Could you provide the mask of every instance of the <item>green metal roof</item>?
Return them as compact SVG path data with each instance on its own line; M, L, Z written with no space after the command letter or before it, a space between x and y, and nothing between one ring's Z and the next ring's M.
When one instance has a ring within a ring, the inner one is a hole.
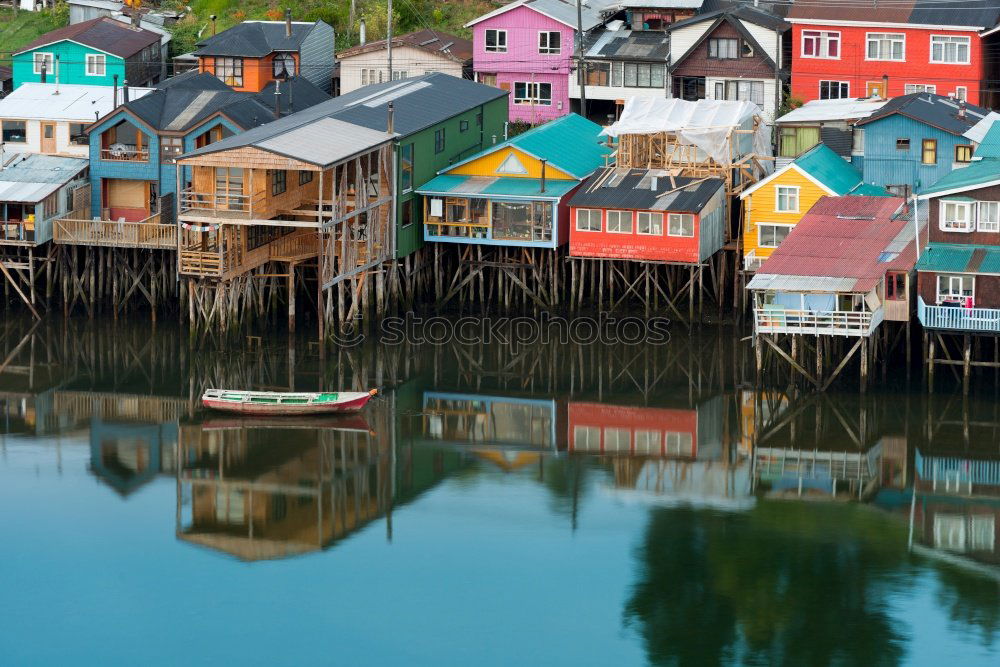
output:
M915 267L919 271L966 273L1000 274L1000 246L930 243L922 252Z
M444 170L448 170L509 146L513 146L539 159L546 159L550 165L579 179L585 178L598 168L605 165L605 157L613 150L603 142L600 134L602 127L574 113L572 113L533 128L502 143L490 147Z
M871 184L860 183L855 188L850 191L850 195L865 196L883 196L888 197L893 195L882 187Z
M1000 123L994 122L975 151L973 156L986 159L991 158L1000 158Z
M993 159L975 160L967 166L953 170L938 180L931 186L921 191L919 195L923 196L946 191L971 189L993 181L1000 181L1000 160Z
M559 180L547 179L545 191L541 192L541 179L534 179L511 177L491 177L442 174L438 176L415 191L419 194L461 195L485 197L489 196L540 199L558 199L577 186L580 182L573 180Z
M838 195L844 195L849 193L855 188L862 184L862 176L858 170L831 149L824 144L818 144L795 160L793 164L832 190Z

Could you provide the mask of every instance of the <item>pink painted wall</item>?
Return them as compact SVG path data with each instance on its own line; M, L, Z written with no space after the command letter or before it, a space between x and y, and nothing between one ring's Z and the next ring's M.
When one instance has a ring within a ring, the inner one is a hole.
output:
M509 112L511 121L543 122L569 113L568 85L574 48L575 31L570 27L543 15L527 7L520 7L478 23L473 27L474 69L476 73L497 74L497 85L510 84ZM552 84L552 102L551 106L514 104L514 82L547 82ZM507 53L486 52L485 47L485 33L486 29L498 29L507 31ZM561 49L559 54L540 54L538 47L538 35L539 31L559 31Z

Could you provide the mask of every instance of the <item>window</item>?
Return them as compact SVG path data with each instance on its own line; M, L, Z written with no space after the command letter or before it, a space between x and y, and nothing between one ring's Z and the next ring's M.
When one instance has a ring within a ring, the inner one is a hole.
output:
M1000 232L1000 202L990 201L979 201L977 207L977 227L978 231L987 232Z
M776 186L775 207L775 212L799 212L799 187L795 186Z
M540 54L560 54L560 32L556 31L543 31L538 33L538 50Z
M589 62L585 64L586 77L585 75L585 82L587 86L608 86L610 82L611 67L611 63L605 62Z
M580 449L588 451L596 451L600 449L601 431L600 427L575 425L573 435L573 445L575 449Z
M102 54L86 54L86 76L104 76L106 72L106 56Z
M462 133L468 131L469 127L469 121L467 120L460 120L459 127L459 131Z
M485 52L503 53L507 52L507 35L506 30L487 29L485 32Z
M403 202L401 208L401 226L405 228L411 225L414 221L413 210L416 199L411 199L411 200Z
M369 75L369 69L365 68L362 68L361 73L361 85L366 86L370 84Z
M930 62L944 64L970 64L970 37L931 35L931 51Z
M271 192L272 196L277 196L287 191L287 172L284 170L273 170L271 173L272 176L271 181Z
M694 218L693 214L676 214L670 213L668 223L668 236L681 237L694 237Z
M273 77L276 79L286 79L295 76L296 70L296 65L294 57L291 53L279 53L274 55L273 62Z
M928 84L904 84L904 94L908 94L925 92L935 94L936 92L936 85Z
M736 59L739 55L739 40L734 38L710 38L708 41L708 57L715 59Z
M974 276L966 275L957 275L939 274L937 282L937 303L962 301L966 298L974 298Z
M604 448L605 452L629 452L631 443L631 431L626 428L616 428L606 427L604 430Z
M392 80L399 80L406 79L408 75L408 70L393 70L392 75Z
M922 139L922 164L929 165L937 164L937 140L933 139Z
M551 83L518 82L514 82L514 104L532 104L548 106L551 105Z
M215 57L215 76L228 85L236 87L243 87L243 58L219 57Z
M632 227L632 213L628 211L607 211L607 232L614 233L631 234L633 230Z
M313 181L314 175L312 171L300 170L298 173L298 182L300 186L305 185Z
M663 232L663 213L641 212L637 213L637 233L641 235L651 235L662 236Z
M601 220L601 210L597 209L576 209L576 231L600 232L602 227Z
M694 447L693 434L689 432L672 432L665 432L664 441L664 452L667 456L671 455L677 456L682 455L692 456L694 453Z
M744 40L741 43L741 57L750 58L754 56L754 50L752 45L748 41Z
M758 246L762 248L776 248L788 235L792 227L790 225L768 224L758 224Z
M885 280L885 299L895 301L906 301L906 274L901 272L887 272Z
M896 138L896 149L899 150L909 151L910 147L910 138Z
M497 73L483 73L481 72L477 74L477 79L479 83L493 87L497 87Z
M839 59L840 32L818 31L812 31L806 30L802 32L802 43L801 56L805 58L818 58Z
M635 454L659 455L661 452L661 432L654 430L645 430L639 429L635 431Z
M434 137L435 154L439 154L445 150L446 141L445 128L439 128L441 129L435 130Z
M695 101L705 99L705 87L706 81L705 77L683 76L678 76L672 78L673 86L673 96L682 99L689 101Z
M966 86L957 86L955 90L955 99L962 101L967 101L968 90Z
M475 117L476 125L479 129L483 127L483 114L482 110L481 110L477 112Z
M180 137L160 136L160 140L161 158L165 160L172 160L177 156L183 153L183 139Z
M715 85L715 98L733 101L746 100L750 101L759 106L763 107L764 103L764 83L761 81L739 80L730 80L732 81L718 82Z
M89 138L85 131L88 125L87 123L69 123L70 139L70 143L78 145L89 145Z
M623 67L624 73L624 86L629 87L652 88L664 88L664 71L665 65L661 63L624 63Z
M962 163L967 163L971 162L973 150L973 145L955 145L955 162Z
M973 231L972 218L972 204L968 202L940 201L941 206L939 226L942 231L961 232L969 232Z
M782 126L780 129L780 155L783 157L797 157L820 142L820 131L818 127L792 127Z
M26 142L26 121L18 120L1 120L0 124L2 124L2 141L6 143L21 143Z
M866 60L877 60L900 61L904 60L905 42L905 35L893 33L867 33L867 41Z
M844 99L850 97L849 90L849 82L843 81L820 80L819 85L819 93L820 99Z
M414 144L410 143L402 146L400 150L401 174L401 188L403 192L407 192L413 188L413 166Z
M41 74L43 63L46 71L50 76L53 71L53 53L45 53L37 52L33 54L33 70L35 74Z

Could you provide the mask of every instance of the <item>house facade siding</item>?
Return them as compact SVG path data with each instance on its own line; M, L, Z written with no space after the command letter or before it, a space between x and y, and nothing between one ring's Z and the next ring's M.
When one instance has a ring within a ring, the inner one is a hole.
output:
M275 80L273 73L274 66L273 62L275 54L273 53L261 58L242 58L243 64L243 74L242 85L237 85L236 81L221 79L236 91L245 92L259 92L271 82ZM199 61L199 71L215 74L216 56L200 56ZM298 53L292 53L296 66L296 72L300 71L301 61ZM324 89L328 93L332 84L332 74L331 81Z
M120 86L126 79L126 65L122 58L67 40L39 47L13 56L12 65L15 88L26 82L41 83L41 74L34 72L34 53L52 54L53 64L58 57L59 64L46 72L46 82L53 83L57 80L56 69L58 69L58 79L60 83L69 84L100 85L113 85L116 74ZM103 76L86 74L86 55L103 55L105 59L105 72ZM146 82L129 80L131 85L141 85Z
M961 165L954 162L956 145L972 145L972 141L898 114L894 114L863 125L864 141L863 180L867 183L883 186L894 186L905 185L917 190L930 187L939 179ZM933 164L922 164L922 146L924 138L937 141L937 162ZM896 148L900 139L909 140L908 148Z
M384 81L388 74L388 62L386 50L382 49L339 59L340 65L341 94L347 93L369 84ZM393 69L405 77L411 77L430 72L439 72L461 78L463 74L463 64L427 51L409 46L393 45ZM376 74L375 81L362 76L363 70L374 70Z

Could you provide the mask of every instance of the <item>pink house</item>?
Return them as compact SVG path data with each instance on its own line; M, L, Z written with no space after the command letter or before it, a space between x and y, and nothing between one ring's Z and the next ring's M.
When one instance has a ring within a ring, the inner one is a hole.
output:
M571 74L575 76L575 28L577 21L575 4L559 0L518 0L467 23L473 29L474 67L477 81L509 91L509 117L511 121L524 121L534 125L570 113L569 83ZM602 14L613 0L592 0L583 7L583 29L587 31L602 23Z

